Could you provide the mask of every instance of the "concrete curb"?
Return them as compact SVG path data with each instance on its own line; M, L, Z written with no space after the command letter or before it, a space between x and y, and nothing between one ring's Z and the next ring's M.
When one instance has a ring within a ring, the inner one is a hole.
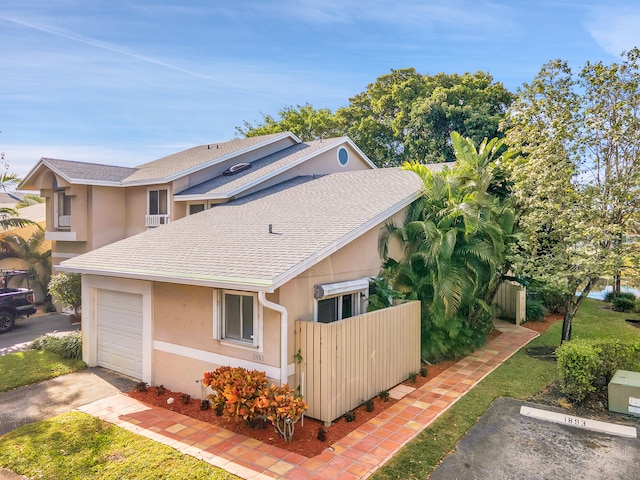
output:
M521 415L537 419L577 428L585 429L597 432L629 438L637 438L637 428L635 427L621 425L585 418L525 406L521 406L520 411Z

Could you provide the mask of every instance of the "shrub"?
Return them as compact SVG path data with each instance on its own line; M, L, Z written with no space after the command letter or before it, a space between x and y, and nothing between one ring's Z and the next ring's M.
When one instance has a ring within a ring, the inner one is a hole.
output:
M634 308L634 312L639 313L640 313L640 298L639 298L635 301Z
M368 412L373 412L374 410L374 400L372 399L370 399L364 402L365 411Z
M554 313L563 313L566 303L566 295L562 290L552 285L546 284L538 287L535 291L536 295L536 299L541 301L548 310Z
M619 312L626 312L631 311L634 309L636 301L633 295L631 299L626 296L619 296L612 302L612 310Z
M408 381L412 383L416 383L418 372L413 371L408 374Z
M75 331L70 334L64 336L60 336L48 334L37 338L31 343L30 348L36 350L41 350L48 351L69 359L82 359L82 341L81 332Z
M137 391L143 393L148 391L148 386L146 382L140 381L142 382L137 383L135 388L136 390Z
M381 390L378 395L381 400L388 403L390 395L389 390Z
M489 310L482 312L472 325L469 321L470 309L460 309L456 315L448 317L441 315L431 315L423 304L421 327L421 357L432 363L437 363L444 360L448 360L469 354L485 344L490 332L493 328L493 319Z
M421 377L427 377L428 373L427 367L423 365L421 367L419 372Z
M540 301L547 310L554 313L560 313L564 312L567 298L566 293L560 288L552 284L539 282L541 281L531 280L530 284L527 288L527 303L533 300Z
M613 291L608 291L605 295L604 300L605 302L609 302L610 303L614 301L614 296L617 300L622 298L634 301L635 303L636 298L634 294L629 292L620 292L619 294L615 295Z
M527 299L526 304L526 321L542 321L547 313L546 309L542 301L535 299Z
M347 423L355 421L355 412L351 411L350 412L346 412L344 415L344 418Z
M81 291L81 275L76 273L59 273L52 277L49 283L48 288L49 293L65 307L73 309L75 315L78 315L78 311L81 305L82 298Z
M203 385L208 386L214 391L207 397L211 402L213 409L223 408L223 412L231 418L243 419L249 424L260 416L265 416L265 412L257 407L255 400L267 386L266 374L257 370L249 371L240 367L223 366L212 372L204 373Z
M560 376L562 382L561 389L568 397L577 402L583 401L587 395L596 391L599 385L607 385L617 369L631 370L640 370L640 341L626 343L610 339L595 341L578 340L562 344L556 351Z
M259 421L270 420L286 441L292 441L295 425L308 407L300 396L295 396L288 385L278 386L274 385L268 386L265 372L261 372L256 370L250 371L240 367L231 367L223 366L212 372L205 372L203 380L203 385L211 387L213 393L207 396L216 411L221 410L222 414L237 420L243 419L249 425L256 425Z

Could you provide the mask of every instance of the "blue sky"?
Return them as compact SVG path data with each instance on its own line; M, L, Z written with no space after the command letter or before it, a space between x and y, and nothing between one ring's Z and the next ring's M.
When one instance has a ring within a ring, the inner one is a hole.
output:
M371 1L349 0L244 0L227 1L129 0L3 0L0 6L0 151L4 152L11 171L23 175L42 157L132 166L196 145L231 139L243 121L260 121L262 112L275 115L282 106L312 103L315 107L338 108L390 69L413 67L423 74L486 71L512 91L532 79L546 61L561 57L577 69L587 61L617 61L621 52L640 45L640 0L539 1L535 0Z

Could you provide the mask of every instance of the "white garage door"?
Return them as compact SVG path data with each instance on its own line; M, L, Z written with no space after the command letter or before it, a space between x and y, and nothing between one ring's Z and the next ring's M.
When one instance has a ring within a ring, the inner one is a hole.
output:
M142 378L142 295L101 289L98 292L98 365L140 379Z

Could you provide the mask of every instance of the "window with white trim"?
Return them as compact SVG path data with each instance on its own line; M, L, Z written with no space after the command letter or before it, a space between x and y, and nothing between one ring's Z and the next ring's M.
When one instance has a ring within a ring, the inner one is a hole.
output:
M168 215L168 189L159 189L155 190L148 190L148 215Z
M314 289L315 307L314 316L314 320L321 323L329 323L349 318L365 312L368 295L369 282L368 278L364 278L357 280L320 285L316 285Z
M66 195L64 190L59 190L54 192L54 227L60 229L69 229L70 225L71 207L71 196Z
M147 192L147 214L145 217L145 226L150 228L168 224L170 219L169 210L169 190L165 188L163 189L149 189Z
M219 292L216 320L217 325L214 325L214 330L219 328L217 338L221 340L235 342L248 346L259 347L260 312L256 293L224 290Z

